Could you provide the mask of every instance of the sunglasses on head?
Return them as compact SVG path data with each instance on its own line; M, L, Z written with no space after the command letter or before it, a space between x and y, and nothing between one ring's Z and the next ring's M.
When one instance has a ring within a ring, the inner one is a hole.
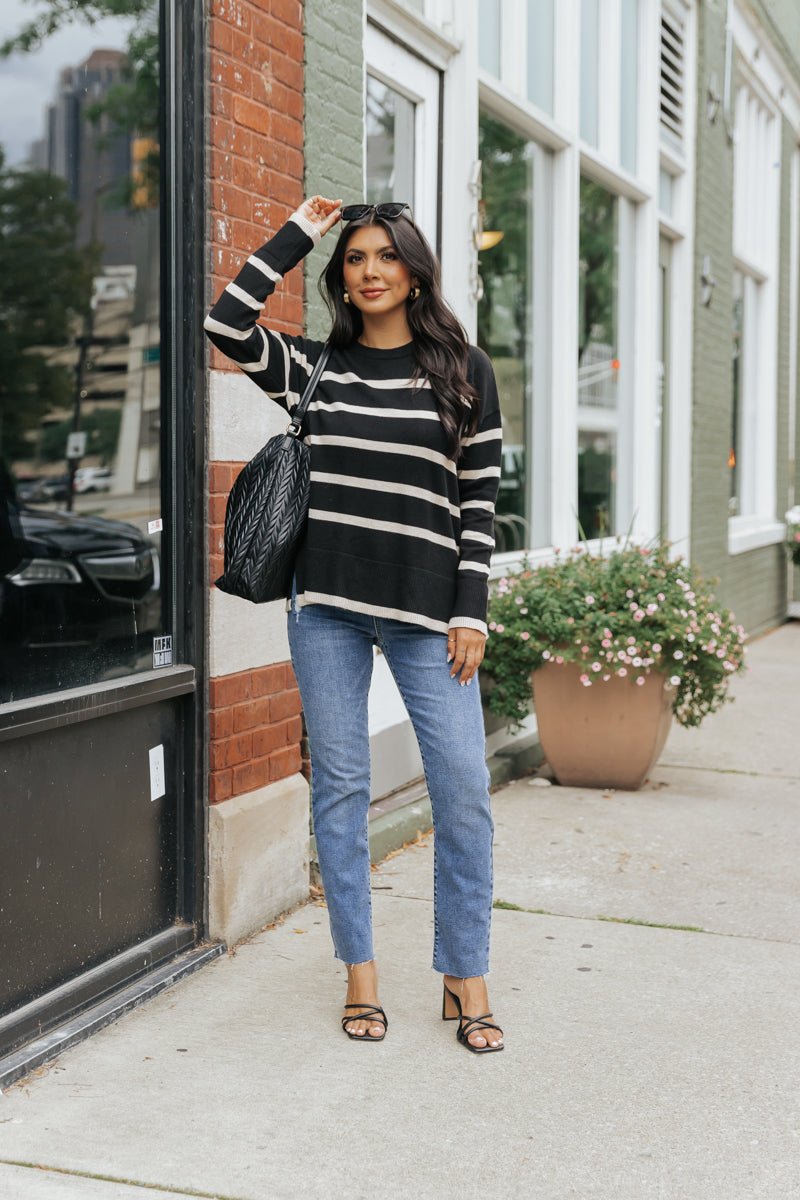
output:
M357 204L344 206L341 210L341 221L349 221L361 219L374 211L376 216L391 219L399 218L407 210L410 218L412 209L408 203L385 202L376 204Z

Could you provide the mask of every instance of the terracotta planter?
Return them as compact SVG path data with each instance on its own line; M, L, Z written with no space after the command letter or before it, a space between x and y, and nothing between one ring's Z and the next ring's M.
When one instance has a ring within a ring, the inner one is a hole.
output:
M622 790L636 790L642 785L663 750L672 720L673 687L665 686L665 675L654 673L646 676L644 685L637 686L633 677L618 677L586 687L579 681L585 669L579 665L547 663L532 675L535 708L543 753L559 783L566 786L611 787Z

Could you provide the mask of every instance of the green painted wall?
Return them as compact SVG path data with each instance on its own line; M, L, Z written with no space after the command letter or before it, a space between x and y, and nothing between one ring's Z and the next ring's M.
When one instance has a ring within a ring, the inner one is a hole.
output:
M364 170L363 155L363 17L362 0L305 0L305 195L319 194L353 203L362 199ZM325 236L304 264L306 318L306 332L310 337L324 338L330 327L328 311L318 291L317 283L338 237L338 226Z
M696 205L695 281L700 279L703 257L709 254L716 283L710 306L702 306L696 289L695 304L693 388L692 529L693 559L705 574L719 578L717 594L751 633L783 621L786 609L786 562L781 546L773 546L733 556L728 555L728 456L732 403L731 320L733 263L732 256L733 153L720 115L712 126L706 116L706 92L711 71L720 82L724 78L725 4L720 0L704 0L698 11L698 99ZM776 516L781 518L787 506L790 464L788 451L790 338L799 334L789 328L790 157L794 140L786 121L782 129L782 156L780 236L779 319L776 347L778 399L777 425ZM795 0L754 0L753 6L794 70L800 71L800 12Z

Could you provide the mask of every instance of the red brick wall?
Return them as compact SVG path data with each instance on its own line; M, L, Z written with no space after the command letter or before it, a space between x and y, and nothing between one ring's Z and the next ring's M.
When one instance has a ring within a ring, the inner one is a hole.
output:
M208 305L239 269L248 255L276 232L303 199L303 16L301 0L211 0L210 15L208 150L209 182ZM300 771L302 726L299 694L289 662L213 678L210 683L209 720L209 800L216 803ZM209 463L209 531L210 585L222 570L222 539L226 498L242 463ZM291 333L303 332L303 276L298 270L289 274L269 302L270 326ZM210 345L210 367L222 370L237 369Z

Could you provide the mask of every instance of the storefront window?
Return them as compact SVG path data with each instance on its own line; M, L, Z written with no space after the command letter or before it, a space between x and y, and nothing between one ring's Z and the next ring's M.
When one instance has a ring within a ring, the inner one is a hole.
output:
M157 3L145 8L139 0L114 5L116 16L89 23L90 5L52 6L46 13L18 0L5 0L0 19L0 589L0 703L116 677L154 666L154 639L164 635L161 581L161 442L159 54L161 36Z
M732 516L739 515L741 509L740 498L741 448L742 395L743 389L744 301L743 274L735 269L733 277L732 346L732 405L730 443L727 466L729 471L729 511Z
M553 71L555 54L554 33L555 9L555 0L529 0L527 16L528 60L528 98L539 107L549 113L553 112Z
M490 73L499 78L501 73L501 9L500 0L479 0L479 34L478 47L479 65Z
M402 199L414 203L414 129L415 107L412 101L373 76L368 74L366 106L367 172L367 202L374 203Z
M582 177L580 192L578 399L578 518L584 535L590 539L616 532L616 505L619 361L618 356L618 199L597 183Z
M581 0L580 23L580 135L589 145L598 146L598 97L599 73L600 0Z
M492 359L497 379L501 403L503 434L503 463L497 507L497 550L514 550L532 545L529 524L531 478L527 450L527 430L532 390L533 302L533 145L490 115L481 113L479 127L479 155L482 162L482 229L478 263L484 292L478 304L478 343Z
M638 16L639 0L621 0L620 23L620 161L623 168L633 174L637 166L636 144L637 138L638 92Z

